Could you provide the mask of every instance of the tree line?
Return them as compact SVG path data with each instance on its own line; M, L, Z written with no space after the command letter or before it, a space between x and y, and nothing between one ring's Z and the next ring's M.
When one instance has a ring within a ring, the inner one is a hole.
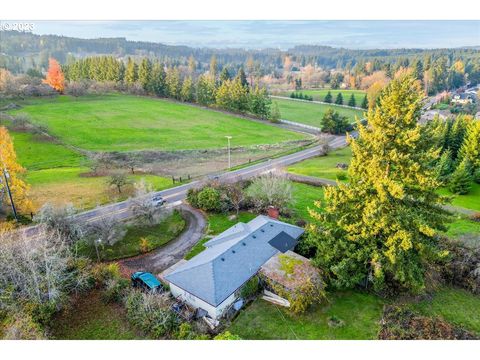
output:
M128 91L170 98L181 101L197 103L206 106L213 106L239 113L248 113L263 119L272 119L271 101L265 88L250 85L245 72L242 67L233 75L226 66L219 72L216 58L212 57L209 70L198 75L195 68L195 61L192 59L187 70L172 65L168 66L156 59L143 58L139 63L129 57L126 63L111 56L103 56L79 59L63 67L65 79L74 83L89 80L99 82L110 82Z

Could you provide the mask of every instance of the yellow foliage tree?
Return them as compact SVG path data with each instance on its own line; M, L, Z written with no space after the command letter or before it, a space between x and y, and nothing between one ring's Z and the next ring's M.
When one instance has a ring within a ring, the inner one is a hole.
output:
M21 179L21 175L25 170L17 161L16 155L11 137L7 129L3 125L0 129L0 169L2 181L0 184L0 190L4 190L5 185L4 170L8 171L9 177L8 181L14 202L18 211L26 213L32 211L33 207L31 202L28 198L28 194L29 186ZM10 205L8 196L5 196L3 200L6 203L3 205Z

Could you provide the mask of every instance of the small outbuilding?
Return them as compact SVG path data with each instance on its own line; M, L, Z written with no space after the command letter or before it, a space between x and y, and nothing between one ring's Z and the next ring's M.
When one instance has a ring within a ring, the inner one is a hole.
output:
M193 308L205 310L211 318L218 319L238 300L240 291L243 285L259 271L261 267L277 254L289 252L295 247L299 238L305 232L302 228L265 216L259 216L247 223L239 223L204 244L206 249L202 252L165 275L164 279L168 282L173 296L185 302Z

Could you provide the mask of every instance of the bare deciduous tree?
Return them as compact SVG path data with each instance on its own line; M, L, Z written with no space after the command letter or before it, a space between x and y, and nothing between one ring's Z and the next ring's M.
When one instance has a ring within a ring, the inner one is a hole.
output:
M265 210L269 206L273 206L279 209L281 209L288 205L292 200L292 189L290 181L286 177L270 173L269 174L256 178L248 188L247 187L246 193L255 205L258 210Z
M74 216L77 211L73 205L69 204L60 207L56 207L49 203L46 203L39 211L34 218L34 221L45 226L46 229L56 231L70 244L75 242L81 238L83 234L81 226Z
M35 236L29 236L24 233L4 233L0 235L0 307L7 308L13 304L8 298L19 299L37 304L51 303L55 305L59 304L65 294L85 285L85 278L77 276L79 274L70 268L72 256L69 243L58 231L49 230L43 225ZM8 297L4 297L6 289L11 289Z
M153 191L153 186L142 178L139 182L135 183L135 197L131 201L132 203L131 208L134 215L139 218L152 225L154 222L155 214L158 210L152 201L152 198L147 195Z

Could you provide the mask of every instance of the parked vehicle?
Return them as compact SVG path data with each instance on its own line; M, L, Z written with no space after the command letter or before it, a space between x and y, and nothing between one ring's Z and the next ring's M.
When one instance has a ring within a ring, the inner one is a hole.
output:
M164 287L160 281L152 274L148 272L134 272L131 276L132 285L143 290L150 292L154 292L159 293L164 291Z
M158 195L157 195L152 198L152 202L155 207L159 207L165 204L166 202L166 201L162 196Z

